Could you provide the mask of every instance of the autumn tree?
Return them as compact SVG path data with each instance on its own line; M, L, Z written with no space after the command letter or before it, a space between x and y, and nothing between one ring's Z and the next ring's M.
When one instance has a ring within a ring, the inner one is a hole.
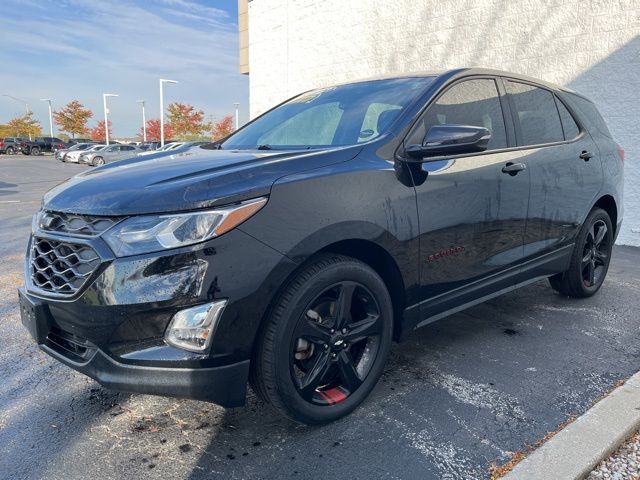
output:
M85 109L83 104L76 100L73 100L66 105L62 110L53 112L54 119L60 131L69 133L74 139L76 134L83 134L87 132L87 122L93 115L92 111L88 109Z
M227 115L221 120L213 124L212 133L212 140L216 141L224 138L231 134L235 129L233 123L233 118L231 115Z
M95 127L88 130L91 140L95 141L106 142L105 128L105 124L104 120L100 120ZM112 138L112 123L109 119L108 123L109 137Z
M41 134L41 126L39 121L33 118L33 112L29 112L21 116L14 118L6 124L15 136L28 136L30 138Z
M192 106L178 102L174 102L168 106L167 113L168 121L172 128L175 136L181 139L191 136L199 136L206 132L211 128L211 124L204 121L205 115L203 111L197 110ZM165 137L167 136L165 129Z
M161 141L160 119L152 119L147 121L146 128L148 141ZM166 123L164 125L164 133L165 139L169 139L173 137L174 133L172 126ZM138 137L143 138L143 132L141 127Z

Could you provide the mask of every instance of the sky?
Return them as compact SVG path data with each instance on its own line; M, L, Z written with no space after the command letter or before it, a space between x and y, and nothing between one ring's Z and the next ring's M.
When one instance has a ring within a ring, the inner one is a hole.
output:
M159 118L159 78L178 80L178 85L165 85L165 107L174 100L191 104L216 120L234 112L234 102L240 103L240 124L248 120L248 77L239 73L237 21L237 0L0 0L0 95L8 95L25 100L47 134L49 130L48 106L41 98L52 98L54 111L75 98L95 113L88 126L94 126L103 116L102 93L114 93L120 96L108 99L109 117L113 124L113 136L135 136L142 126L141 106L135 100L145 99L147 119ZM0 123L5 123L25 110L25 104L4 96L0 96Z

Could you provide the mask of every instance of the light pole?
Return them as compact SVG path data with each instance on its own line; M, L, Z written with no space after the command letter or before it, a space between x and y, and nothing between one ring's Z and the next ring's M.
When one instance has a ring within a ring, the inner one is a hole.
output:
M30 109L28 104L25 99L21 99L21 98L6 94L1 95L12 99L25 105L25 109L26 115L30 115ZM29 140L33 139L32 138L30 131L29 134Z
M30 112L30 111L28 103L23 99L11 95L5 94L3 94L1 95L7 97L24 104L25 105L25 109L27 116Z
M165 146L164 145L164 108L163 91L163 87L164 83L178 84L178 81L163 79L159 79L160 101L160 121L161 143L161 147Z
M106 145L109 145L109 137L108 118L107 97L116 97L119 95L117 94L103 93L103 103L104 111L105 135Z
M50 123L50 136L53 137L53 129L52 110L52 99L39 99L42 101L48 102L49 119Z
M235 130L238 130L239 126L239 103L235 102L237 103L234 103L235 109Z
M137 100L136 103L140 103L142 107L142 114L143 134L143 141L145 142L147 141L146 126L145 104L145 100Z

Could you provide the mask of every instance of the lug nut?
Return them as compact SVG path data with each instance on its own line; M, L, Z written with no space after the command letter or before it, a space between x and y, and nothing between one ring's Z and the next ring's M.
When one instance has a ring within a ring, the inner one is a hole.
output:
M343 328L342 331L343 334L347 333L347 329L345 328Z
M331 334L335 333L335 329L331 328L333 329L330 329L330 332Z
M348 348L348 343L345 342L343 345L343 348Z
M324 344L323 346L326 351L328 348L328 344Z
M331 356L334 360L337 356L337 355L336 353L332 353Z

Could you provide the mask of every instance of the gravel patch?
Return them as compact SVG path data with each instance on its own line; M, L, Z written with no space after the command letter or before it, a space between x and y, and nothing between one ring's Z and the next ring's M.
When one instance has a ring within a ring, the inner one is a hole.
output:
M640 479L640 432L637 432L629 439L616 451L608 458L602 461L589 475L585 480L614 480L631 479L636 480Z

